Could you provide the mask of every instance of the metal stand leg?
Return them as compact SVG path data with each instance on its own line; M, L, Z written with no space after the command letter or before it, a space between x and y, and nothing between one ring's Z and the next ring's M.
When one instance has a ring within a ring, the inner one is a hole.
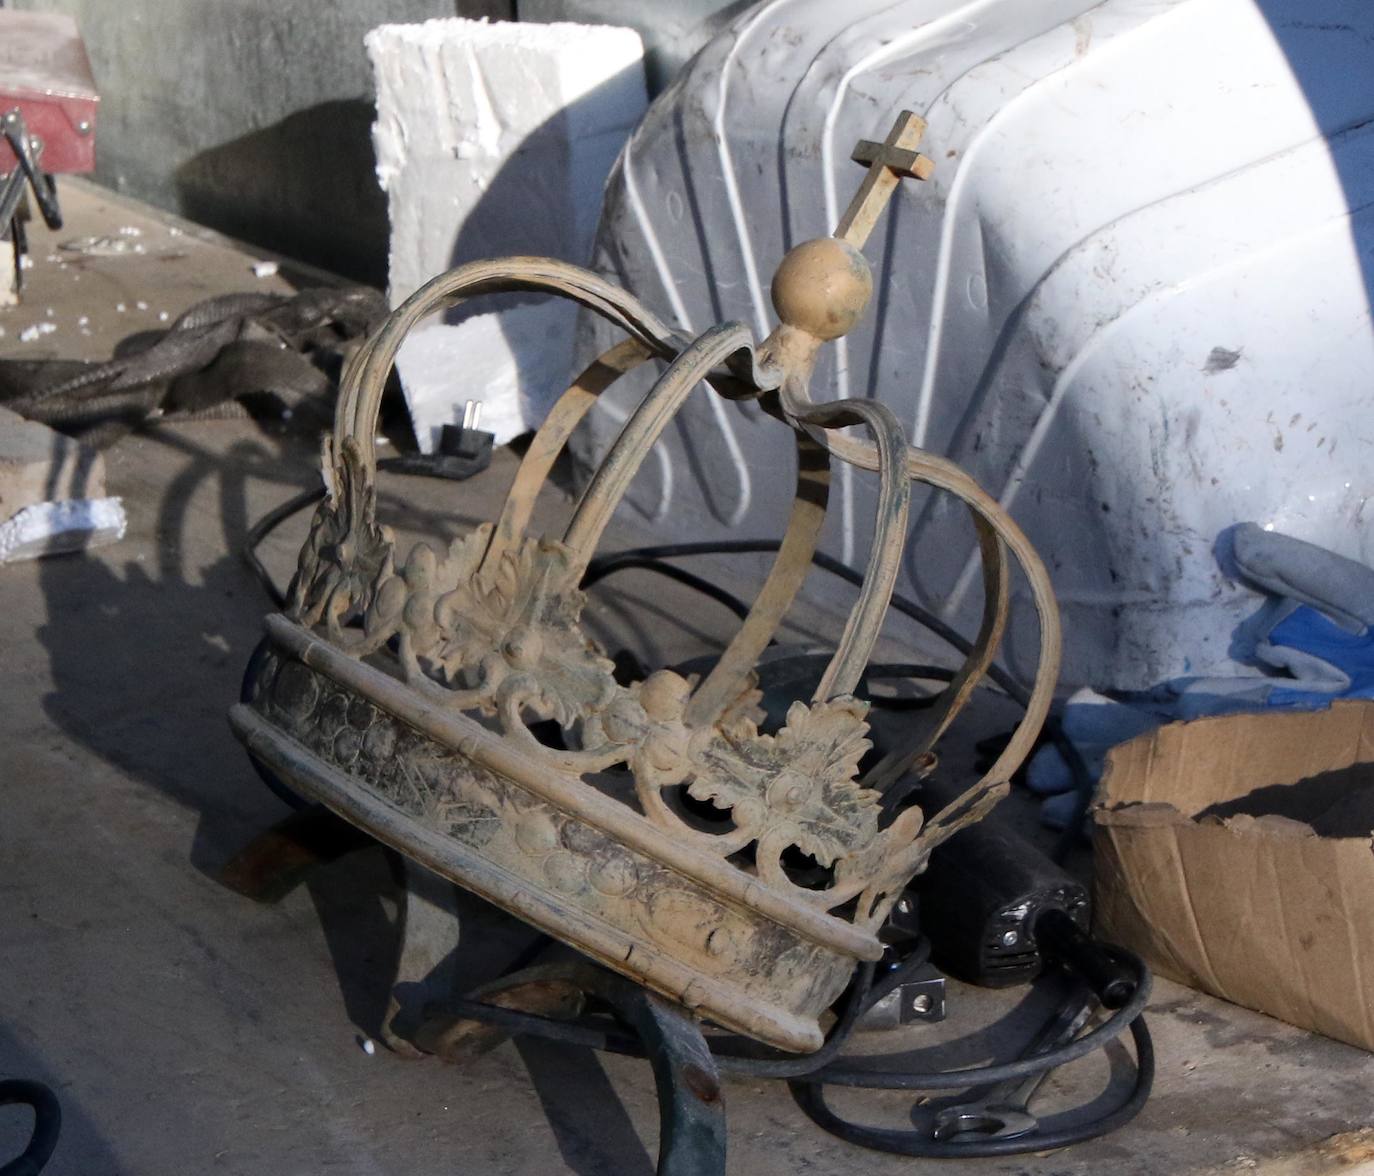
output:
M726 1120L718 1071L696 1020L684 1009L636 985L615 978L622 991L611 1001L644 1042L654 1074L660 1114L660 1143L657 1176L703 1176L725 1172L726 1146Z
M392 1049L405 1056L418 1057L423 1053L413 1042L427 1006L452 994L456 988L457 951L461 938L461 920L458 909L458 893L455 885L408 859L403 859L405 885L402 893L400 917L401 939L394 981L382 1030L383 1041Z
M654 1072L660 1115L660 1142L657 1176L724 1176L726 1149L726 1119L718 1071L696 1019L686 1010L632 982L579 958L569 962L533 966L478 989L468 998L488 1005L554 1017L578 1016L587 996L595 996L610 1005L638 1037ZM418 1047L451 1061L461 1061L496 1044L505 1035L496 1027L468 1016L438 1013L430 1015L415 1035Z

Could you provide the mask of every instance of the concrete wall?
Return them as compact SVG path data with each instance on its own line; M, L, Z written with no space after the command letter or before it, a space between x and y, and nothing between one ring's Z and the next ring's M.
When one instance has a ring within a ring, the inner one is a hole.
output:
M233 235L359 279L385 284L388 229L385 200L376 182L370 135L373 113L370 70L363 49L363 35L378 24L456 15L510 19L513 0L28 0L8 0L10 6L72 13L81 25L103 101L97 136L97 181Z

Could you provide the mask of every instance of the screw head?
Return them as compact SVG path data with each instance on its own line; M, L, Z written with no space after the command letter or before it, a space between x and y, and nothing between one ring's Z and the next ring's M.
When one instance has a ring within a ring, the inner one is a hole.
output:
M929 994L925 993L918 993L912 998L911 1007L915 1013L923 1015L930 1013L934 1006L933 1000Z
M75 126L77 133L83 136L91 134L92 126L90 120L82 119L77 122Z
M1001 944L1006 947L1011 947L1016 945L1018 941L1018 933L1014 930L1007 930L1001 937Z

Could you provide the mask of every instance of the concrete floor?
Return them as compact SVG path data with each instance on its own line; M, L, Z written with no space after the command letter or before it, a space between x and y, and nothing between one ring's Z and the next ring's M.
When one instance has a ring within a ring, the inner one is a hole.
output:
M248 1174L570 1173L639 1176L652 1171L658 1117L644 1064L535 1043L508 1044L463 1068L364 1051L360 1042L378 1032L395 945L393 881L380 852L368 851L322 870L278 906L258 906L225 889L216 875L235 850L286 811L258 782L224 720L268 603L236 553L253 520L316 478L311 439L265 432L248 422L205 422L130 436L107 453L109 492L124 496L131 531L118 546L0 569L0 1075L38 1076L60 1092L65 1127L51 1174L158 1176L203 1170ZM1370 1152L1354 1148L1328 1166L1312 1152L1323 1139L1370 1124L1374 1057L1164 982L1152 1002L1160 1069L1155 1096L1138 1121L1112 1137L1046 1157L962 1163L957 1172L1137 1176L1204 1171L1358 1171ZM78 284L55 262L42 269L54 242L36 230L35 300L0 312L0 357L36 357L17 330L50 306L64 327L40 340L49 354L99 356L82 344L120 339L133 301L170 311L224 289L260 288L243 255L217 239L167 233L168 222L72 187L67 235L146 218L183 254L137 273L110 258L83 264ZM813 1128L779 1085L729 1081L730 1173L894 1173L934 1167L857 1150ZM592 603L593 620L670 654L720 642L727 618L675 606L657 583L628 576ZM384 486L384 513L406 529L444 534L487 514L511 466L507 454L488 476L460 487L408 478ZM1019 994L992 996L955 987L946 1025L861 1041L864 1050L911 1050L993 1018L1016 1018ZM1049 1082L1044 1104L1105 1086L1120 1057L1084 1061ZM837 1107L874 1123L902 1125L911 1104L893 1096L838 1096ZM283 581L305 528L299 517L266 544L266 556ZM25 1120L0 1114L0 1161L17 1149ZM963 1062L988 1056L985 1034ZM85 314L93 335L66 331Z

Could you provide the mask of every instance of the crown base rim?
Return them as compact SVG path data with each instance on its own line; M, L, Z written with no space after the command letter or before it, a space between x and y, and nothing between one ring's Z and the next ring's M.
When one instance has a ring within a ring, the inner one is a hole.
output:
M266 630L276 651L376 707L479 768L512 780L519 788L564 811L572 813L641 855L699 883L727 902L745 907L808 940L859 960L880 960L885 949L874 933L797 898L781 895L712 854L678 840L626 805L587 788L580 780L549 766L460 711L450 710L420 697L402 681L374 665L359 661L286 616L278 614L266 618Z
M612 925L584 919L579 927L570 927L569 911L540 892L526 888L520 878L460 849L414 820L388 810L388 805L272 727L248 706L236 705L230 712L231 726L250 754L284 776L289 784L389 847L623 975L644 985L722 1026L790 1052L803 1053L818 1050L825 1041L817 1021L762 1005L729 983L646 951Z
M846 986L859 955L813 938L737 897L724 896L696 877L615 838L580 815L558 810L531 790L528 782L475 762L470 753L415 727L368 696L274 641L274 666L252 703L233 707L229 724L248 751L294 786L394 849L615 970L688 1007L705 1019L791 1052L811 1052L823 1043L818 1018ZM436 807L433 794L421 803L395 792L405 764L426 764L438 766L443 804ZM283 707L279 681L307 682L312 707ZM370 757L359 749L377 733L390 740L391 755ZM377 669L351 661L351 668L394 682ZM307 648L321 643L295 625ZM826 916L852 934L858 930Z

